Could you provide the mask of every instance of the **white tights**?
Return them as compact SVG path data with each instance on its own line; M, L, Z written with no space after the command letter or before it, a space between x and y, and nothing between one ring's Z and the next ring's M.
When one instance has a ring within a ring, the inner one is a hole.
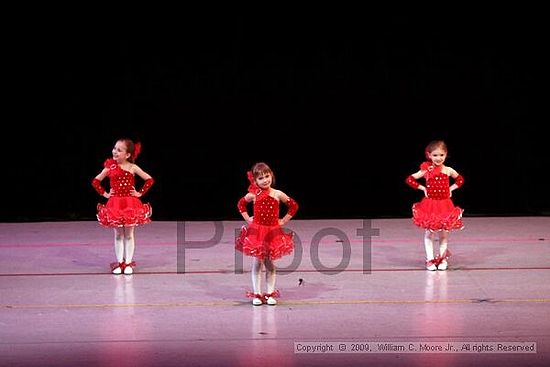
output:
M134 232L134 226L129 226L127 227L121 227L115 228L114 233L114 243L115 255L118 263L125 261L128 264L132 262L134 254L135 247Z
M427 260L434 260L434 253L433 244L435 237L435 233L426 229L424 237L424 242ZM442 256L447 249L448 245L448 239L449 231L439 231L439 255Z
M253 290L255 294L262 294L261 287L261 278L262 268L265 267L266 273L267 293L270 294L275 291L276 271L275 265L272 260L268 259L261 260L255 257L254 256L251 274L252 280Z

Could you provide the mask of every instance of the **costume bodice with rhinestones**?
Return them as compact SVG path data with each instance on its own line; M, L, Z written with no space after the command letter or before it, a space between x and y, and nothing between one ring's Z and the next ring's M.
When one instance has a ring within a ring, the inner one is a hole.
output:
M112 190L112 196L116 196L120 197L127 196L131 196L130 193L132 189L134 189L135 182L135 178L133 174L121 168L120 166L116 165L116 167L112 167L109 172L110 186Z
M450 197L449 182L449 175L442 173L433 174L426 178L426 186L428 198L438 200L447 199Z
M269 195L265 194L266 195L258 195L255 200L253 208L254 212L253 217L253 222L257 224L264 225L277 225L279 218L279 201Z

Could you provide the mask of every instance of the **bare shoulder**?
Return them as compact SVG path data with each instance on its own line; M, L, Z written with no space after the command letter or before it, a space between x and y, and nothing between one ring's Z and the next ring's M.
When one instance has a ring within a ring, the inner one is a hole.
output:
M277 189L272 189L272 196L281 201L287 202L286 201L288 200L288 196L282 191Z
M132 162L130 171L135 174L141 175L145 174L145 172L141 167L134 163L133 164Z
M140 167L134 163L130 163L130 165L128 169L128 171L129 171L134 174L140 170Z
M451 167L447 166L445 166L443 173L447 174L449 176L454 177L458 176L458 174L456 170Z
M99 180L103 180L104 178L108 176L110 169L108 168L103 168L102 170L95 178Z
M422 178L426 173L428 171L424 170L420 170L410 175L412 176L416 179Z
M132 163L132 165L130 169L130 172L140 177L145 180L150 179L152 178L150 174L146 172L137 165L138 164Z

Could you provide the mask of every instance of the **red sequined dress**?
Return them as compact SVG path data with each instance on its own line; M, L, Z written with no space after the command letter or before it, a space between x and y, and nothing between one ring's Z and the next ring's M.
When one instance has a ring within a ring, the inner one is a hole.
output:
M149 203L144 203L137 197L131 196L130 191L134 188L135 182L135 178L132 173L122 169L113 159L109 159L103 164L110 169L108 174L111 190L111 195L106 204L97 204L97 218L100 224L107 227L112 227L133 226L151 223L152 208Z
M260 259L278 259L286 255L291 254L294 248L293 237L293 232L285 233L279 223L279 201L269 195L269 190L262 190L258 189L253 207L253 222L247 226L243 226L240 233L235 242L235 248L246 255L256 257ZM290 213L291 207L294 214L297 209L297 204L293 199L289 199L288 205ZM238 206L241 211L245 210L242 198Z
M433 231L439 231L444 230L448 231L455 230L460 230L464 228L462 219L463 209L454 205L450 197L450 182L449 175L441 172L441 167L434 167L423 162L421 169L427 170L425 175L427 194L420 202L414 203L412 207L413 219L413 223L422 228ZM461 175L454 180L458 187L462 185L464 181ZM413 176L408 176L407 183L414 187L414 183L409 182Z

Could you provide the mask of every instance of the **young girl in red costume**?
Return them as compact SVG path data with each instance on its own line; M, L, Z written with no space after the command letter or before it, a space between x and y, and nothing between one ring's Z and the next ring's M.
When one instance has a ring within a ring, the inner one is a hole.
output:
M276 299L279 295L279 291L275 290L276 271L274 261L293 252L294 246L292 233L285 233L281 227L288 223L298 210L297 202L281 191L271 187L275 181L274 174L267 164L260 162L255 164L247 174L250 184L247 194L238 201L237 207L243 218L249 224L241 229L240 236L236 238L236 249L253 258L252 273L252 280L253 292L248 292L247 296L251 297L253 305L260 305L264 303L271 305L278 304ZM262 293L261 281L262 267L265 267L266 273L267 293ZM287 207L287 212L283 218L279 220L279 205L282 201ZM253 201L253 215L251 218L247 211L247 205Z
M413 204L412 209L414 224L425 229L424 242L426 254L426 269L431 270L446 270L448 266L448 259L451 253L447 250L449 233L453 230L461 230L464 226L462 220L463 209L454 205L450 198L454 190L462 186L464 182L464 178L452 168L444 165L448 151L445 142L440 140L436 140L429 143L424 151L429 162L421 163L419 171L407 177L406 182L411 188L422 190L425 196L421 201ZM433 244L436 232L439 233L439 250L438 255L434 257ZM424 177L426 185L420 184L417 180ZM454 182L451 186L449 176Z
M133 259L135 245L134 232L135 226L151 222L152 206L148 203L142 203L139 198L149 190L154 182L153 178L134 163L141 150L141 144L125 138L117 141L112 151L112 158L105 160L103 169L92 181L92 185L99 194L108 199L106 204L97 204L97 218L100 224L106 227L114 228L114 248L117 262L112 264L112 274L132 274L135 263ZM135 174L144 180L144 184L140 190L136 191L135 186ZM110 191L108 192L102 187L101 181L108 176L110 183Z

